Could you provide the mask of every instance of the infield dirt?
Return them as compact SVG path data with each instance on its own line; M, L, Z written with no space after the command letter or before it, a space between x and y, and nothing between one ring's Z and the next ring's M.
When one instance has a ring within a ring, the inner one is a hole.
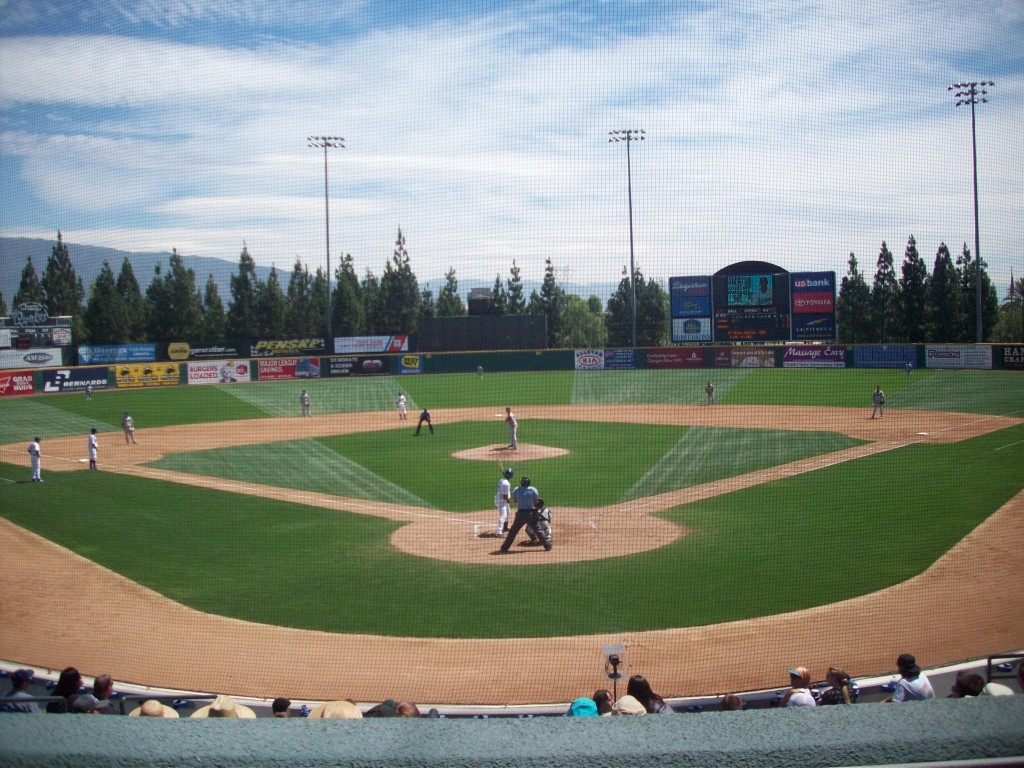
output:
M560 638L457 640L341 635L256 624L198 612L170 600L2 519L0 533L9 566L1 571L0 658L57 670L71 663L88 675L110 672L117 680L146 685L260 697L283 695L298 700L349 698L368 703L397 696L431 704L507 705L569 701L606 685L601 645L621 642L628 648L628 673L641 672L666 696L701 695L784 685L788 668L800 663L821 678L827 665L838 664L855 676L891 670L896 654L910 650L925 665L1024 647L1024 620L1015 605L1024 585L1024 553L1018 544L1024 531L1024 494L1018 495L922 574L890 588L840 603L787 614L709 626ZM953 442L1021 423L1012 418L920 411L888 411L885 419L870 420L863 409L744 406L542 406L518 409L520 423L532 418L842 432L868 442L864 445L732 478L603 508L558 507L555 549L513 548L514 556L495 558L496 539L472 533L494 525L494 510L462 515L165 471L141 466L169 453L272 441L284 433L291 439L401 428L388 413L349 414L181 426L137 431L140 445L126 446L115 431L103 441L101 469L404 521L391 539L395 548L421 557L513 567L617 557L660 547L686 534L686 529L653 516L659 510L917 442ZM45 441L44 471L79 471L83 439L78 436ZM558 449L526 443L515 453L487 445L459 458L494 462L496 456L538 459ZM492 418L492 407L433 411L434 424ZM23 445L4 447L4 460L28 465Z

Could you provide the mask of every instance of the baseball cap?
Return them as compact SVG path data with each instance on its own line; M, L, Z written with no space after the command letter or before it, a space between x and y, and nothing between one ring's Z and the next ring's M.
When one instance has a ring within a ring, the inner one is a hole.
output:
M18 683L27 682L32 680L34 676L34 671L30 669L17 669L11 676L13 682Z

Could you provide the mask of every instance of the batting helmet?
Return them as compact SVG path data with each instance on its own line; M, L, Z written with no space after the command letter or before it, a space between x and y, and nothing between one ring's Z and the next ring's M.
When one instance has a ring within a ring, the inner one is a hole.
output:
M520 484L521 486L526 487L530 486L531 484L530 478L527 476L523 476L521 479Z
M504 477L510 479L514 476L514 472L512 468L508 468L504 470Z

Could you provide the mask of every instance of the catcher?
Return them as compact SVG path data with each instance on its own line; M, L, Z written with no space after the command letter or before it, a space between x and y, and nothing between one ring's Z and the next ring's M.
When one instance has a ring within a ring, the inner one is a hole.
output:
M544 499L537 497L534 502L534 509L531 520L526 527L526 531L530 539L530 544L541 543L546 551L550 551L552 547L551 514L550 510L544 506Z

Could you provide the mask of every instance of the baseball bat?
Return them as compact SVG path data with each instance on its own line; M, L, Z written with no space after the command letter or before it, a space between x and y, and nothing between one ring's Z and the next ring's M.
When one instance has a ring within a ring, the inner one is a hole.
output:
M496 458L496 461L499 465L499 467L502 473L504 473L504 468L502 463L500 459Z

